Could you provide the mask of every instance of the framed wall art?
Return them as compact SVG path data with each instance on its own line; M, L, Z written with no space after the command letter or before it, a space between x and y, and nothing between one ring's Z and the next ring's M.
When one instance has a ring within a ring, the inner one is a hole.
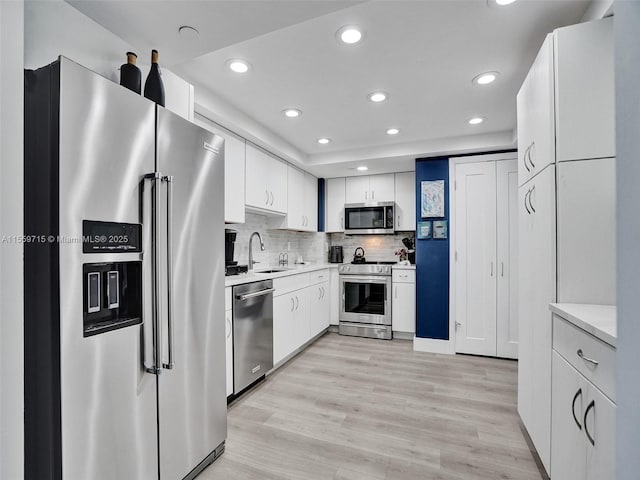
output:
M417 223L417 233L418 239L430 239L432 234L431 229L432 225L432 221L422 221Z
M447 239L448 235L448 228L446 220L441 220L439 221L433 221L433 235L432 233L434 239Z
M433 181L421 181L421 217L423 218L444 217L445 185L444 180L437 180Z

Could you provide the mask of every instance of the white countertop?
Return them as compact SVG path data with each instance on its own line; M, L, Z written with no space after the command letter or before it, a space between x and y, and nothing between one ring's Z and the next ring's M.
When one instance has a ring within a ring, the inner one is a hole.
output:
M415 270L416 268L417 267L413 264L409 265L405 265L396 264L392 265L392 267L393 270Z
M261 270L266 270L286 268L286 270L282 272L268 273L256 273L255 271L250 271L249 273L225 277L225 287L235 286L241 284L277 278L310 272L324 269L333 268L337 269L340 264L311 264L291 265L287 267L276 266L270 267L263 267L255 270L258 272Z
M617 322L616 307L607 305L571 304L565 303L553 303L549 305L551 311L578 327L615 348L617 336Z

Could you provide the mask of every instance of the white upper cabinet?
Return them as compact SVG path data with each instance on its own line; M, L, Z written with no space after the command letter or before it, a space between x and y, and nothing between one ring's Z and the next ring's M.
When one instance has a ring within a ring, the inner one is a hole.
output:
M217 127L211 122L198 119L195 123L221 136L225 139L224 150L224 164L225 168L224 172L225 204L225 223L245 223L245 153L246 143L244 139L228 131Z
M611 157L615 156L615 100L613 40L613 17L601 20L584 23L562 28L556 30L555 62L556 80L556 155L558 161Z
M287 216L280 228L303 231L317 231L317 178L292 166L287 166L288 203Z
M395 231L414 231L416 228L416 217L415 210L416 206L415 187L415 172L404 172L395 174L395 198L396 206Z
M304 200L305 214L305 224L304 229L307 231L316 232L318 229L318 179L311 174L305 173L305 195Z
M376 175L352 177L346 177L346 203L384 202L390 201L394 201L395 195L394 174Z
M250 144L246 144L246 207L258 212L264 212L287 213L287 165L262 151Z
M345 194L345 177L339 178L326 179L325 198L325 232L329 233L334 232L344 232L344 214Z
M550 164L555 163L554 97L553 48L554 36L550 33L546 38L517 96L518 148L518 157L519 185L523 184Z

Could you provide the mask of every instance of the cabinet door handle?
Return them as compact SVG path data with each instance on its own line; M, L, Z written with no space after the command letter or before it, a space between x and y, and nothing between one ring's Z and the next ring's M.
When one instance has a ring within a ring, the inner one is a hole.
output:
M299 299L296 295L295 299L296 301L296 305L295 310L297 311L299 307Z
M581 358L581 359L594 365L595 366L599 365L599 362L596 360L585 356L582 350L583 349L578 349L576 353L577 353L577 356Z
M504 277L504 263L502 260L501 265L501 277Z
M266 205L268 205L270 199L268 190L265 190L266 196L265 206Z
M397 228L401 227L400 226L400 215L398 215L397 218Z
M369 199L368 198L368 193L369 192L365 191L365 200Z
M375 199L375 191L372 190L371 192L372 200Z
M528 155L529 161L533 169L534 167L534 170L536 166L532 159L532 157L531 152L534 150L535 146L535 141L533 141L530 146L528 150Z
M341 216L340 218L341 224L341 229L344 229L344 217Z
M228 332L226 336L227 340L230 337L232 330L231 320L228 316L227 318Z
M271 194L271 200L270 205L273 206L274 202L274 196L272 191Z
M322 289L323 293L323 297L324 299L326 295L326 291L323 285Z
M536 186L534 185L531 190L529 196L529 205L532 212L533 213L537 212L532 203L532 195L535 191Z
M575 422L577 426L580 430L582 430L582 426L577 418L575 414L575 407L576 401L582 394L582 390L580 387L576 393L573 398L572 403L572 414Z
M394 298L397 299L398 297L398 291L397 293L398 288L396 284L395 289Z
M591 409L595 409L595 400L592 400L589 404L585 412L583 420L584 427L585 433L589 441L592 445L593 446L595 446L595 438L591 436L590 432L589 432L587 424L587 417Z
M495 262L491 261L490 266L490 276L493 277L494 275L494 263Z
M525 194L524 201L524 205L526 210L528 214L531 214L531 212L528 206L527 202L527 198L531 191L532 190L527 190L529 191Z
M291 297L291 310L289 311L293 312L294 311L295 303L294 299L295 298Z
M530 147L529 145L525 151L525 152L523 156L523 163L528 172L531 172L531 170L527 164L527 157Z

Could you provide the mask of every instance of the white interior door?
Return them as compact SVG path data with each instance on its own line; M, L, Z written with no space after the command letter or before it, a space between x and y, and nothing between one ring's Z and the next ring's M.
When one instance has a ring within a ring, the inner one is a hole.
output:
M495 162L477 162L456 165L455 216L456 281L455 292L456 352L484 355L496 355L496 277L497 273L496 256L496 185Z
M497 335L496 356L507 358L518 358L518 205L518 170L517 159L496 162L497 205L497 265L498 269L497 280Z

